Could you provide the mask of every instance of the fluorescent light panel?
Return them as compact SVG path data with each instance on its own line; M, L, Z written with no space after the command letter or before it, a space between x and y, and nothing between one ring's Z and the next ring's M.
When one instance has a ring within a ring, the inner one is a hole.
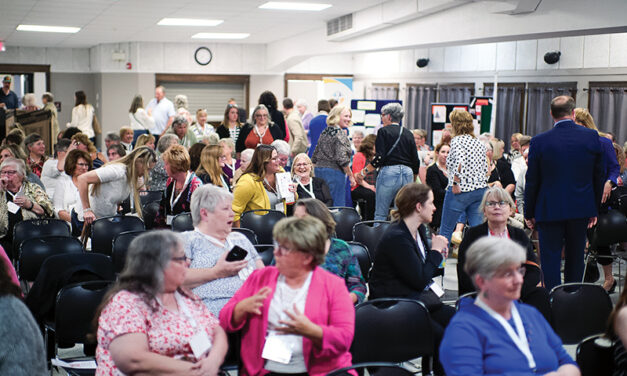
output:
M313 3L289 2L277 2L272 1L265 3L258 7L264 9L283 10L306 11L320 11L328 8L332 6L331 4Z
M192 39L245 39L251 35L248 33L212 33L203 32L192 35Z
M52 33L77 33L81 29L78 27L52 26L36 25L18 25L16 30L21 31L47 32Z
M165 26L216 26L224 22L222 20L202 19L180 18L162 18L158 23L158 25Z

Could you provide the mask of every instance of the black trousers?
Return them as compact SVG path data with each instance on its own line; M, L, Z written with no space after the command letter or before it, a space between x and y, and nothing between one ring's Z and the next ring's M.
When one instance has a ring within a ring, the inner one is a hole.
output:
M351 197L353 201L353 206L355 206L355 202L359 203L362 219L363 221L369 220L373 220L374 218L376 198L376 193L369 189L362 186L358 186L358 187L351 191Z

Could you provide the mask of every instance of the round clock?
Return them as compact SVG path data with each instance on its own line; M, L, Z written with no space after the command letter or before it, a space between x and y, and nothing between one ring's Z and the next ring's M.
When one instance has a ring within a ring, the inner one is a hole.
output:
M195 61L200 65L204 65L203 66L207 65L211 62L212 58L212 53L210 49L206 47L200 47L198 48L197 48L194 54Z

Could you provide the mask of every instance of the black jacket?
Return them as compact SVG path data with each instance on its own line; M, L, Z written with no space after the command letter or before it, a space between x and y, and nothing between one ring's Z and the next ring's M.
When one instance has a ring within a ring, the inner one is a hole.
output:
M425 290L434 276L438 275L439 267L442 261L442 256L438 251L432 250L428 247L426 229L424 225L419 227L419 232L426 251L426 257L423 261L416 242L404 222L401 220L390 225L381 238L377 250L369 282L371 299L387 297L399 297L416 296Z
M399 124L390 124L378 130L375 146L376 152L374 159L371 163L373 167L380 168L380 167L396 165L404 165L412 168L414 174L418 174L419 170L420 164L414 139L411 131L403 127L399 129ZM399 131L402 131L400 139L395 148L391 149L399 137ZM389 150L393 151L388 155Z
M312 185L313 191L315 198L321 201L328 207L333 206L333 199L331 195L330 190L326 182L322 178L312 177ZM310 198L311 196L299 185L297 185L297 193L299 198Z
M442 211L446 189L448 185L448 179L436 164L432 164L427 170L426 175L426 183L432 190L434 197L434 204L436 208L431 224L432 228L439 228L441 223Z

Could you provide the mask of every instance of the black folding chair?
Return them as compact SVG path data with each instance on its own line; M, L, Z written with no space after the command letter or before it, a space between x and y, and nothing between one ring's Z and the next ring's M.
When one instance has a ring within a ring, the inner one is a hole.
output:
M13 229L13 250L5 250L10 258L18 258L19 247L23 241L28 239L46 236L62 236L71 237L71 230L69 225L65 221L58 219L35 219L31 220L26 220L16 223Z
M601 334L597 334L589 337L581 341L578 345L576 351L576 360L581 372L582 376L597 376L612 375L615 367L613 353L615 344L610 339L606 338Z
M115 269L115 273L120 273L123 269L125 265L128 248L133 239L140 235L146 231L127 231L119 234L115 236L113 240L112 259Z
M330 207L329 209L333 217L336 222L336 226L335 230L337 238L347 241L349 241L353 239L352 229L355 224L361 221L361 217L357 211L351 207Z
M281 219L285 217L283 212L275 210L257 209L258 210L245 211L240 218L240 227L246 228L251 230L255 233L260 244L272 244L273 241L272 232L274 225Z
M351 241L346 242L350 245L351 251L357 258L359 262L361 273L367 283L369 279L369 274L373 264L373 261L370 255L368 248L363 244L358 242Z
M367 370L369 375L374 376L414 376L414 373L407 369L397 364L389 362L368 362L366 363L362 363L354 364L351 366L335 370L327 374L327 376L349 376L353 374L349 372L353 370L360 375L364 375Z
M604 332L607 320L612 310L612 303L609 295L602 286L588 283L569 283L554 287L550 292L551 320L553 328L565 344L575 344L592 335Z
M149 230L153 228L160 208L160 201L154 201L143 205L142 210L143 219L145 224L146 229Z
M265 266L272 265L272 264L274 260L274 245L272 244L256 244L254 246Z
M245 235L250 242L254 245L258 244L258 242L256 234L252 230L245 228L233 228L232 231L241 233L241 234Z
M367 246L369 252L373 261L375 260L377 249L380 239L385 231L389 226L392 223L388 221L382 221L374 220L372 221L365 221L356 223L353 228L352 232L353 236L353 240L361 243ZM379 225L376 227L373 225Z
M145 191L140 191L139 194L140 200L142 207L149 203L154 202L158 202L162 199L164 191L160 190L147 190Z
M455 307L456 311L458 311L460 307L461 300L465 298L470 298L474 300L477 296L479 294L475 291L471 292L469 292L458 297L458 298L455 303Z
M31 282L35 280L40 270L42 265L47 258L51 256L68 253L83 253L84 250L80 241L76 238L65 236L46 236L42 237L28 239L22 242L19 248L18 269L18 274L21 280Z
M194 230L191 213L181 213L175 216L172 221L171 226L172 230L176 232L181 232L190 231Z
M111 216L98 219L93 222L91 229L91 241L92 251L110 256L112 254L113 240L115 236L123 232L132 231L141 231L145 230L144 223L140 218L133 216Z

